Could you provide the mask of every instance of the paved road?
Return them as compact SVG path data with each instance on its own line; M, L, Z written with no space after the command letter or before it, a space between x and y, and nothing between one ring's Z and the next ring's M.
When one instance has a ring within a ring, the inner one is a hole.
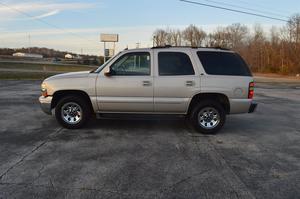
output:
M148 198L284 198L300 198L300 192L300 84L286 84L282 83L270 84L258 84L256 100L260 102L258 110L255 114L230 116L224 129L220 134L213 136L201 136L189 128L183 120L104 120L92 121L86 129L73 131L63 129L50 117L43 114L40 110L37 100L40 81L0 81L0 198Z

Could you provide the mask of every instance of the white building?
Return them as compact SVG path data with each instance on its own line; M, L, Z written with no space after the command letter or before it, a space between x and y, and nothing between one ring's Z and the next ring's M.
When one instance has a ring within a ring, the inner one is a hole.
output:
M16 52L18 53L14 53L13 56L18 57L35 58L43 58L43 55L37 54L28 53Z
M74 56L71 54L66 54L65 57L65 59L74 59Z

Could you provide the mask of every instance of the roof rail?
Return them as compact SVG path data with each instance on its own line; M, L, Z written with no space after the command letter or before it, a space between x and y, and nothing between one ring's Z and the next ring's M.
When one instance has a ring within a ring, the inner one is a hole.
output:
M163 46L156 46L151 48L153 49L168 48L191 48L195 49L202 48L214 49L225 50L230 50L230 49L218 46L208 47L198 46L200 47L190 46L178 46L167 45Z
M171 48L173 46L171 45L167 45L163 46L157 46L151 48L153 49L166 48Z
M211 48L222 50L230 50L230 49L218 46L214 47L208 47Z

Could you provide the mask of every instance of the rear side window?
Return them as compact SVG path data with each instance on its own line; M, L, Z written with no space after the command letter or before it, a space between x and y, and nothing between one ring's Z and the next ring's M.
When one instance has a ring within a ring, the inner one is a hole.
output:
M252 76L252 75L247 65L243 59L238 54L229 52L210 52L201 51L197 52L199 58L207 74L216 75L221 75L240 76Z
M189 57L187 54L179 52L160 52L158 55L159 71L159 75L162 76L170 76L189 75L193 75L195 74L193 66Z

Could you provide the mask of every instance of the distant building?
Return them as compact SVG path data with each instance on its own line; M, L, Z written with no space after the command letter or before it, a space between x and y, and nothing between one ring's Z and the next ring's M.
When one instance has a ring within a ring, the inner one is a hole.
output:
M74 59L74 56L71 54L66 54L65 57L65 59Z
M43 55L37 54L28 53L16 52L18 53L14 53L13 56L18 57L35 58L43 58Z
M84 59L79 55L76 55L75 59L80 60Z

